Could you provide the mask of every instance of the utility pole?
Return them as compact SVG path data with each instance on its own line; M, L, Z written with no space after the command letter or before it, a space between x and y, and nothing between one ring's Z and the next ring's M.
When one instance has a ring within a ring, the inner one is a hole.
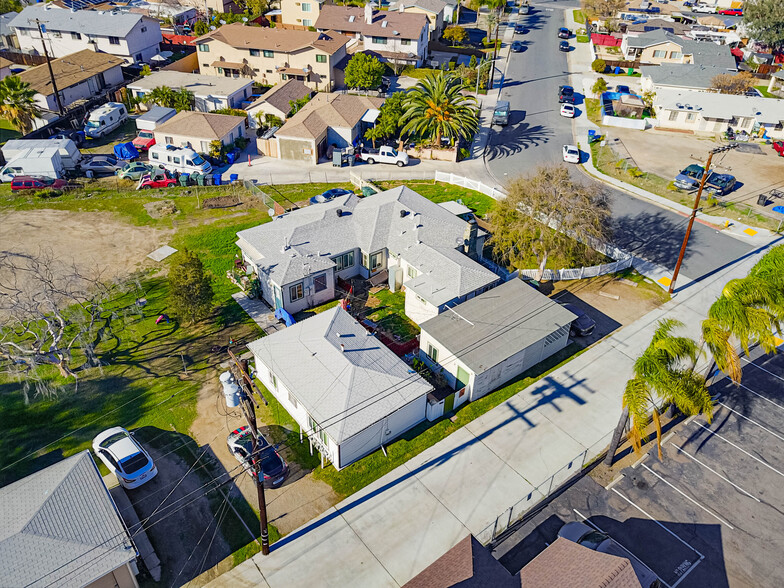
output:
M260 466L261 461L258 455L258 433L255 410L258 405L253 397L254 388L259 392L248 373L248 361L239 358L228 348L229 355L234 364L232 372L238 373L239 377L235 378L241 390L240 401L240 406L245 417L252 434L252 455L260 517L261 546L263 555L269 555L269 543L268 524L265 495L263 483L263 473ZM259 393L263 401L267 404L266 399Z
M685 253L692 228L695 220L704 186L709 176L712 159L713 155L717 153L727 151L738 146L734 143L723 147L716 148L710 151L700 183L687 227L683 242L678 257L670 286L668 292L671 295L674 291L676 282Z
M55 98L58 108L58 113L62 116L64 113L64 109L62 105L61 98L56 83L51 64L50 57L45 44L44 33L40 19L35 19L34 21L37 25L42 43L42 45L48 68L53 89Z

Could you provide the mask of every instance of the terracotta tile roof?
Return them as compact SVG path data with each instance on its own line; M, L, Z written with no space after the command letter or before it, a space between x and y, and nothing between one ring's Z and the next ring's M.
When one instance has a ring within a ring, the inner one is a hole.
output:
M57 85L60 91L83 82L94 76L124 64L124 59L105 53L98 53L87 49L50 61ZM19 74L20 79L28 84L37 92L45 96L53 94L50 75L46 64L42 64Z
M323 5L315 25L318 30L333 30L343 32L359 32L366 36L393 37L416 40L420 37L422 29L428 26L428 20L424 14L414 13L402 13L398 11L386 11L372 10L372 24L367 24L365 20L365 9L360 7L329 5Z
M275 135L282 137L317 138L329 127L338 128L352 128L357 124L368 109L379 109L384 102L384 98L377 98L344 94L324 93L318 93L315 97L292 117Z
M333 54L348 43L349 39L333 31L328 31L320 33L302 30L292 30L277 28L247 26L241 23L234 23L223 26L195 40L194 45L211 40L222 42L239 49L255 49L291 53L308 49L314 49L329 54Z
M186 136L206 140L220 140L232 130L245 122L245 117L221 114L186 111L181 111L163 124L155 128L155 133L170 133L176 135Z

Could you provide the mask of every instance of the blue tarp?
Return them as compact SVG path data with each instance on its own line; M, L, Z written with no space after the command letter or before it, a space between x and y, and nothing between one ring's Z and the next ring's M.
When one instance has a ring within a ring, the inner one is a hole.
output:
M137 150L130 141L126 143L122 143L115 145L114 150L115 156L119 159L126 160L130 160L138 158L139 154Z
M283 308L279 308L275 310L275 318L284 321L287 327L292 325L296 322L289 312Z

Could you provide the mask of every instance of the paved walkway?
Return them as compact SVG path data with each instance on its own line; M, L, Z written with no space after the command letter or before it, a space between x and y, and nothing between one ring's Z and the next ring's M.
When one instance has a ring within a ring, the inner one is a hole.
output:
M232 295L232 297L241 307L261 328L268 335L285 328L285 325L274 316L274 311L262 300L258 298L248 298L243 292L239 292Z

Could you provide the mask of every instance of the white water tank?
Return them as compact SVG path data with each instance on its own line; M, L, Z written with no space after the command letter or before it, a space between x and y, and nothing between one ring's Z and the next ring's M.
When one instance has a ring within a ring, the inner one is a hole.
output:
M231 373L228 371L221 374L219 378L223 387L223 392L227 407L232 408L238 406L240 401L240 390Z

